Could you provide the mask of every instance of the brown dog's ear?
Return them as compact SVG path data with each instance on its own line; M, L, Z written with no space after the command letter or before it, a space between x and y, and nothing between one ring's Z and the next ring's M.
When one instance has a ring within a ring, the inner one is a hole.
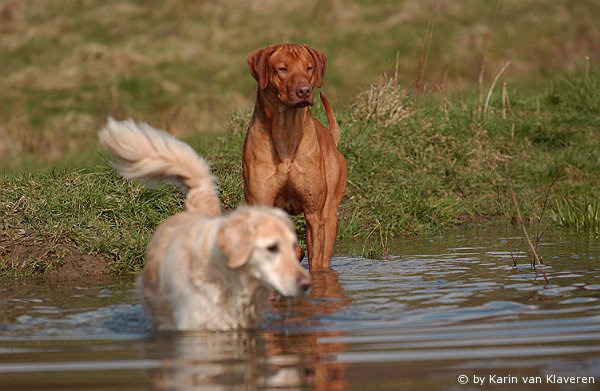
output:
M269 46L267 47L256 51L250 54L247 59L248 64L250 72L255 79L259 83L259 87L262 91L267 87L268 83L269 64L268 63L269 58L275 50L275 46Z
M323 81L323 77L325 73L326 67L327 59L326 55L306 45L304 46L309 52L315 62L315 72L313 73L314 81L314 85L319 89L322 85Z
M236 211L233 215L229 216L222 226L219 230L217 239L219 248L227 256L227 266L231 268L237 268L242 266L249 260L253 247L252 230L249 221L249 213L246 211Z

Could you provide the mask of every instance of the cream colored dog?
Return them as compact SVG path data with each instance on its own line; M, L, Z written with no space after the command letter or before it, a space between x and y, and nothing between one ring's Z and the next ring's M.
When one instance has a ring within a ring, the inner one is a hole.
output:
M267 207L241 207L229 214L222 216L213 178L206 162L186 144L175 139L167 133L143 124L137 124L130 120L119 122L110 118L107 125L99 134L100 142L116 160L115 167L125 178L159 182L171 180L186 192L185 211L170 217L160 224L149 243L143 272L138 281L142 297L157 326L162 329L203 329L220 331L253 327L259 320L272 288L283 296L295 297L304 293L311 285L310 275L298 263L295 253L296 237L292 223L283 211Z

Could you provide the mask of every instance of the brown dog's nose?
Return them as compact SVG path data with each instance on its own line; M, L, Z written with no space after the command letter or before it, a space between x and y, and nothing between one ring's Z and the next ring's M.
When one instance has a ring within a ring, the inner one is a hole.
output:
M312 94L312 90L310 86L301 86L296 89L296 93L299 98L310 98L311 94Z
M302 291L303 292L307 292L310 288L312 284L311 279L306 277L299 277L298 280L298 285Z

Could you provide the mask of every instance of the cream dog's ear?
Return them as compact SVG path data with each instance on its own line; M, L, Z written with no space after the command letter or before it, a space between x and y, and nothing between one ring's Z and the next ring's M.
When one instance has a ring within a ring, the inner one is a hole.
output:
M218 236L218 245L221 250L227 257L227 266L231 268L238 268L244 265L249 259L253 249L254 236L250 221L250 213L246 210L238 210L228 217L219 231Z

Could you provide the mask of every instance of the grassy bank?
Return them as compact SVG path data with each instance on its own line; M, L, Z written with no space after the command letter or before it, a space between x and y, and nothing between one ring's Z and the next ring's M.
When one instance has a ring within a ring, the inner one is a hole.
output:
M534 222L541 210L532 206L541 204L550 185L554 181L544 217L545 221L565 226L571 225L597 232L600 187L600 73L567 78L535 91L506 89L504 97L499 87L491 96L487 106L474 95L446 97L432 94L414 98L404 87L387 80L358 95L349 106L336 108L342 131L340 148L348 161L349 171L348 188L340 210L340 240L365 241L369 236L384 239L400 235L418 234L459 224L508 222L515 212L506 193L508 179L512 180L524 215ZM65 251L96 256L108 261L114 274L125 274L136 271L141 267L144 248L152 231L161 220L182 208L182 198L171 186L152 190L118 177L103 163L92 168L80 169L66 168L28 174L4 174L0 179L3 194L0 202L0 253L3 274L19 271L45 271L59 266L68 256ZM241 149L249 111L231 117L227 133L218 135L198 134L183 138L210 161L214 173L219 179L222 202L228 210L242 202ZM45 263L13 253L15 246L45 246ZM319 105L312 109L317 117L325 118Z

